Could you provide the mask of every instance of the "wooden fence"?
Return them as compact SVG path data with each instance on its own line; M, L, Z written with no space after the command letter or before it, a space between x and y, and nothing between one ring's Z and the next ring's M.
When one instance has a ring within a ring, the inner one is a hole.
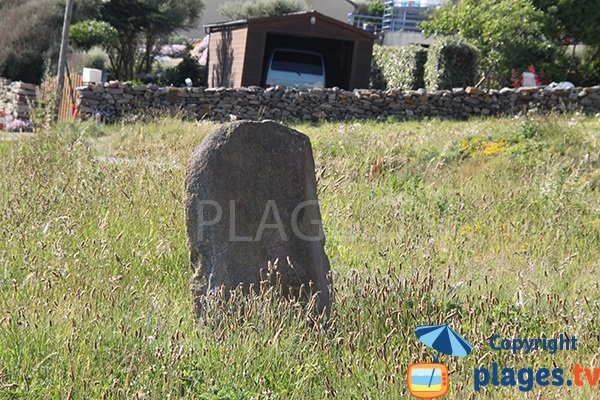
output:
M61 102L59 106L59 110L58 119L61 121L65 121L74 120L77 115L77 110L76 106L77 98L77 87L83 85L82 75L72 73L65 76L65 82L61 98ZM45 98L53 98L56 91L57 83L56 77L52 77L43 82L40 88L40 97Z

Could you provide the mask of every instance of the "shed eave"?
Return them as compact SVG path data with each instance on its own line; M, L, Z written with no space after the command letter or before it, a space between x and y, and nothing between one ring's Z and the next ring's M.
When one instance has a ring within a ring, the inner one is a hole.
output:
M241 26L248 25L248 19L244 19L242 20L228 21L212 23L210 24L205 24L204 27L205 33L217 32L230 29Z
M218 22L204 25L205 34L233 29L244 26L253 25L259 25L262 23L296 18L304 16L314 16L340 28L350 32L353 34L369 40L374 41L375 37L374 35L341 21L325 15L313 10L309 11L304 11L272 17L265 17L250 19L245 19L232 21Z
M265 22L290 19L305 16L314 16L340 28L349 31L353 34L375 42L375 36L361 29L344 22L328 16L314 10L303 11L272 17L264 17L246 20L245 22L249 25L259 24Z

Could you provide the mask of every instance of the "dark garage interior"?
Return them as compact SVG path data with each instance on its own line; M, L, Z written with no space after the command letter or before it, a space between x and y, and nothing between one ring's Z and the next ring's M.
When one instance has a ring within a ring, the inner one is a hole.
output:
M267 33L263 63L262 80L260 84L264 86L269 59L273 51L278 48L311 51L319 53L323 56L325 68L326 87L338 87L346 89L350 88L350 80L353 50L353 43L348 41L322 38L312 37L304 37Z

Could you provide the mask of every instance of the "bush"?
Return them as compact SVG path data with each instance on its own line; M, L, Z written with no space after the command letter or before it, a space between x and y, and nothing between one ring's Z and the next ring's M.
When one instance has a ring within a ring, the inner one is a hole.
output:
M357 3L357 5L354 13L359 15L363 15L381 17L384 15L385 8L385 4L383 0L371 0L366 2Z
M464 39L456 37L437 37L433 42L428 50L425 66L425 83L427 90L432 91L442 89L449 89L460 87L472 86L476 83L478 68L478 53L475 47L467 43Z
M14 119L11 115L6 117L7 124L5 129L9 132L30 132L33 130L33 126L30 121L26 119L22 120L17 118L18 119Z
M109 59L107 54L102 48L98 47L94 47L86 53L87 59L87 66L93 68L103 70L107 69L109 64Z
M308 10L310 8L304 0L229 0L219 8L220 14L233 20L258 18L267 17L278 16L291 13Z
M162 86L167 86L172 85L178 87L185 86L185 78L191 78L193 86L206 86L206 67L200 65L197 59L192 58L189 54L186 54L178 65L165 71L164 77L159 80L158 84Z
M574 71L567 75L566 79L578 85L585 86L591 86L600 84L600 45L596 46L587 46L580 57L576 58L577 65Z
M93 20L87 20L75 24L70 27L69 34L69 38L70 42L80 49L85 50L89 50L95 46L106 46L115 42L118 34L116 29L106 22Z
M189 43L189 39L186 36L182 35L173 35L168 38L168 44L171 45L179 44L186 45Z
M499 64L494 68L495 72L489 74L488 87L501 87L507 84L506 78L514 68L519 75L523 72L527 71L530 65L534 65L535 69L538 74L542 84L547 84L553 81L559 82L565 80L571 80L572 76L567 75L570 65L570 61L563 46L557 46L551 42L539 42L517 43L505 47L513 49L509 52L510 57L505 58L505 62ZM511 71L507 71L510 65ZM575 73L579 76L579 70Z
M373 51L373 57L370 87L377 89L416 89L424 87L424 68L427 57L427 52L425 48L417 45L412 45L400 47L383 46L375 45Z
M102 48L98 47L94 47L89 50L84 52L74 52L69 55L69 67L72 72L77 72L81 73L82 69L86 67L104 70L108 69L109 61L108 56Z
M367 4L368 15L381 17L384 15L385 7L383 0L372 0Z
M55 66L60 40L60 32L62 21L62 13L61 9L54 0L25 0L17 2L0 2L0 24L1 28L0 39L0 75L13 80L39 84L48 65Z

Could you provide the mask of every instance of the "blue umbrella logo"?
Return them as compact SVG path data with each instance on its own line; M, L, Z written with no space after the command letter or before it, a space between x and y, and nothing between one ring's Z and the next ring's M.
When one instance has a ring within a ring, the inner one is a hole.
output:
M448 370L446 366L439 363L437 356L432 363L416 363L409 366L407 377L407 385L410 393L415 397L422 399L431 399L443 397L448 392L449 380ZM463 357L471 353L473 346L454 330L444 323L443 325L434 325L418 326L415 331L417 338L424 344L432 349L444 354L454 356Z
M464 357L471 353L473 346L459 334L453 330L448 325L444 324L442 325L430 325L418 326L415 331L417 338L424 344L432 349L447 355L460 357Z

